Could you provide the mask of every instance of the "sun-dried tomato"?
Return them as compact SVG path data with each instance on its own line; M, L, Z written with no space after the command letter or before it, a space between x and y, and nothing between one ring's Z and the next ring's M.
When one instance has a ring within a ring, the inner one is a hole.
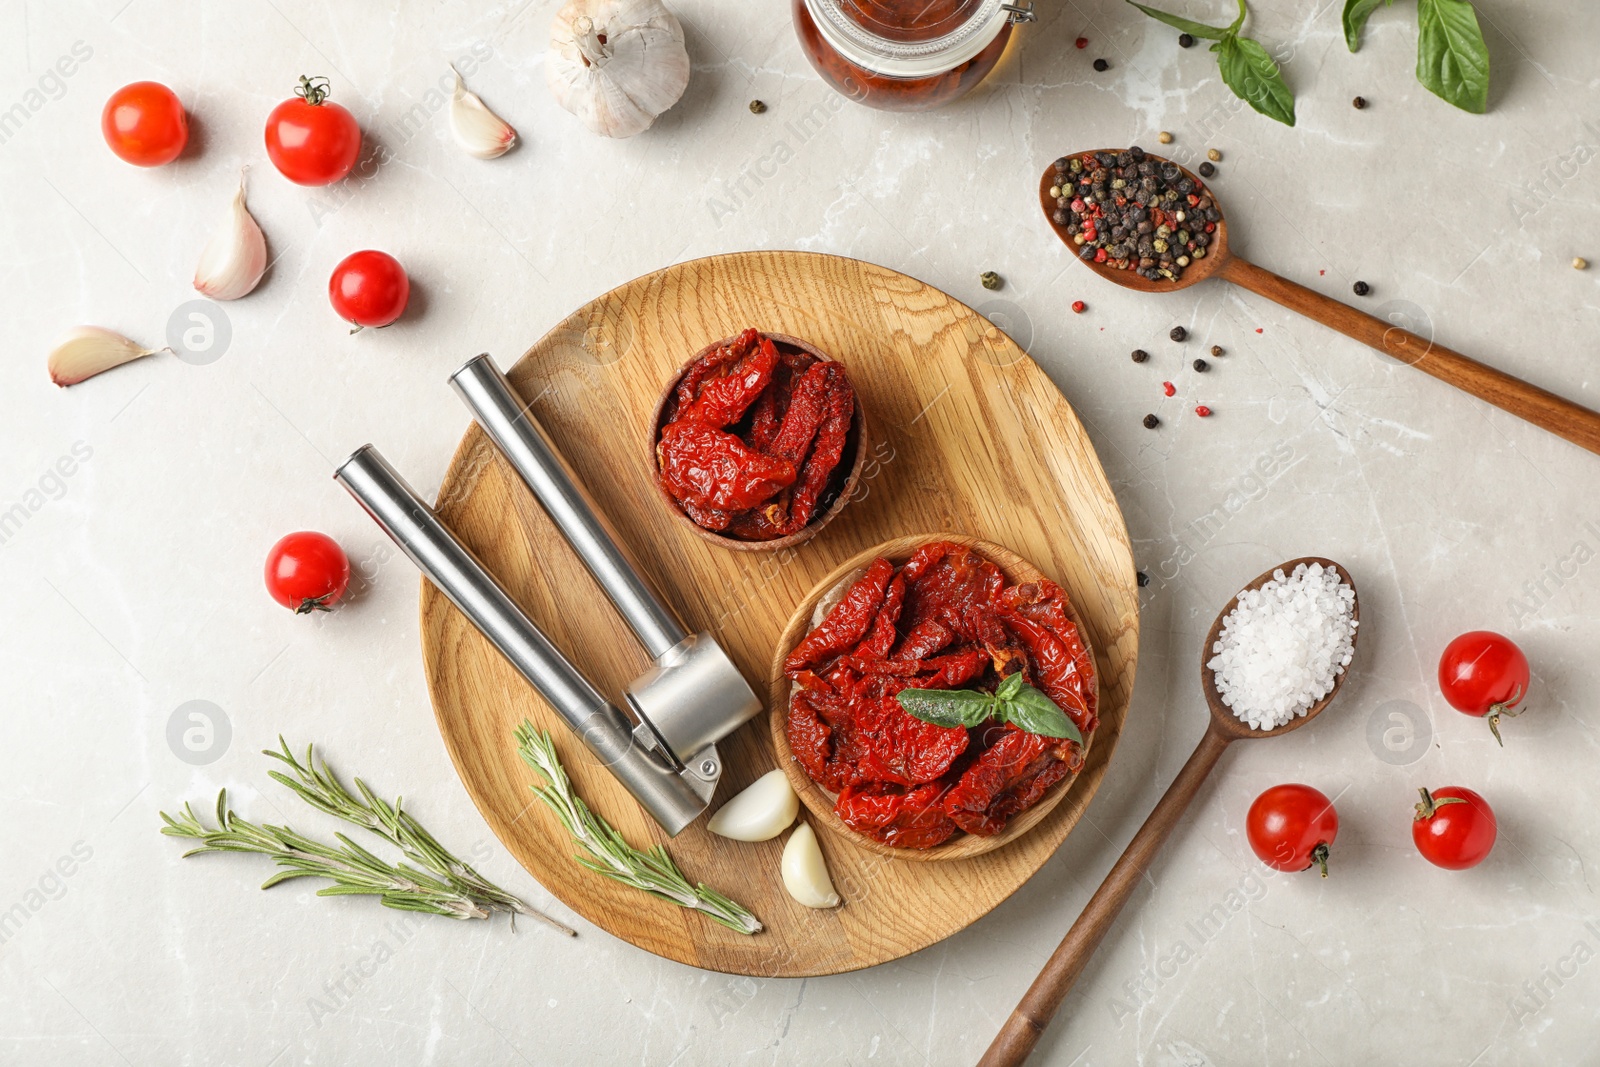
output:
M660 447L664 483L677 499L700 508L734 511L752 508L794 482L796 474L793 464L786 460L753 451L735 436L694 421L681 421L670 424L664 431Z
M899 847L931 848L960 830L982 835L999 833L1013 816L1037 803L1052 786L1082 766L1082 749L1076 742L1048 738L991 722L973 730L935 726L906 714L894 696L906 688L974 688L992 692L1004 676L1017 672L1052 696L1084 731L1094 728L1096 704L1094 665L1067 613L1065 592L1048 580L1009 587L998 567L964 547L940 541L921 548L897 571L888 560L875 560L786 661L784 669L796 686L788 720L789 744L809 776L838 795L836 813L855 830Z
M674 392L657 447L659 481L664 490L702 527L744 540L772 540L801 530L815 517L819 505L843 485L838 472L854 418L856 397L841 367L788 344L779 345L751 328L727 344L719 345L685 369Z

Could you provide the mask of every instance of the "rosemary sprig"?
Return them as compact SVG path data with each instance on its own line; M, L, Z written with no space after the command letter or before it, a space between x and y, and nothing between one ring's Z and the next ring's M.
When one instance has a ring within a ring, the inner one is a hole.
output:
M587 856L575 854L574 859L584 867L682 907L699 910L718 923L743 934L756 934L765 927L748 909L701 883L692 887L661 844L644 851L631 846L608 822L596 815L574 791L547 731L537 731L526 719L515 731L522 759L545 780L545 787L529 786L545 802Z
M493 884L441 846L405 809L401 798L387 803L359 778L354 780L359 796L352 793L308 745L304 762L296 759L280 735L281 751L262 750L292 770L294 778L274 769L269 776L293 790L311 806L375 834L398 848L409 862L391 864L338 832L335 846L313 840L287 827L250 823L228 808L225 789L219 793L216 810L217 829L207 827L188 803L176 818L161 811L164 835L200 840L203 844L185 853L185 857L211 852L249 852L271 856L282 869L262 884L263 890L295 878L320 877L333 882L317 895L376 895L386 907L463 919L485 918L497 911L533 917L572 937L574 930L539 912Z

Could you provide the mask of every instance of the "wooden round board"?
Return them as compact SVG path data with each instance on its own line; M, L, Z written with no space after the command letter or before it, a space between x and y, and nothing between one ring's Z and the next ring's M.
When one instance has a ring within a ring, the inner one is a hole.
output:
M1138 601L1132 554L1119 508L1083 427L1052 381L1003 332L945 293L900 273L864 262L813 253L752 251L686 262L634 280L579 309L531 348L508 375L640 562L691 630L711 630L760 693L776 642L794 607L820 579L862 549L905 534L942 529L982 537L1018 552L1065 588L1089 632L1100 674L1102 720L1087 765L1065 798L1031 832L993 853L944 863L906 862L818 834L843 907L815 912L791 901L778 876L783 837L757 845L717 838L698 822L670 840L498 653L429 582L422 583L421 626L426 673L441 732L465 787L500 840L545 887L586 919L643 949L694 966L743 975L799 977L844 972L892 960L938 942L989 912L1041 867L1076 823L1103 778L1125 719L1137 661ZM873 422L872 452L854 499L828 528L806 545L773 553L738 553L709 545L670 519L653 482L649 420L663 381L704 344L748 326L803 337L845 364ZM542 628L613 699L650 665L647 656L517 476L476 425L465 435L440 488L438 511ZM528 789L536 778L518 757L512 731L524 717L551 731L578 792L636 846L664 842L685 874L741 901L767 925L751 938L577 866L567 833ZM720 744L726 768L711 810L777 764L765 720L760 716Z

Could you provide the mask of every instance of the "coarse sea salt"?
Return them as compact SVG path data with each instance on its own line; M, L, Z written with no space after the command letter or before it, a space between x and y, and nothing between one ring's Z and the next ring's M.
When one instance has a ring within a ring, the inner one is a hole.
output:
M1354 616L1355 593L1336 570L1314 563L1297 565L1287 578L1280 567L1260 589L1241 592L1236 607L1227 615L1207 665L1213 672L1221 701L1253 729L1275 729L1304 714L1332 689L1338 676L1352 660L1356 620Z

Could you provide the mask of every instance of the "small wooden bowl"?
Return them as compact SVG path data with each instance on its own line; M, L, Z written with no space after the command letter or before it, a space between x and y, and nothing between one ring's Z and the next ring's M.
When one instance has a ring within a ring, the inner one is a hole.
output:
M868 451L868 421L860 393L856 392L854 418L839 465L830 477L830 484L839 486L830 499L826 491L823 498L827 503L804 528L791 535L766 541L747 541L706 529L693 521L661 484L656 451L664 425L666 412L679 382L690 366L716 348L735 339L730 337L709 344L683 365L665 385L652 416L648 460L653 482L673 518L705 541L733 551L765 552L794 547L810 540L835 518L853 496L860 482ZM761 335L780 347L787 346L807 353L821 360L833 362L831 357L806 341L784 334L765 332ZM838 480L841 468L848 471L841 485Z
M970 548L999 567L1010 585L1047 578L1026 560L1002 546L974 537L946 533L903 536L858 553L821 580L798 605L779 639L769 676L769 727L780 764L815 823L852 844L886 856L917 861L961 860L992 852L1021 837L1041 821L1068 792L1077 777L1077 771L1055 784L1041 801L1012 819L1001 833L987 837L964 832L928 850L887 845L848 827L834 812L835 799L811 779L789 748L785 727L792 685L783 670L784 660L812 627L812 615L817 603L846 578L881 557L901 565L920 547L936 541L947 541ZM1086 627L1068 593L1067 616L1078 628L1079 636L1093 659ZM1085 766L1094 735L1092 730L1084 739ZM1100 683L1098 667L1096 675L1097 697Z

